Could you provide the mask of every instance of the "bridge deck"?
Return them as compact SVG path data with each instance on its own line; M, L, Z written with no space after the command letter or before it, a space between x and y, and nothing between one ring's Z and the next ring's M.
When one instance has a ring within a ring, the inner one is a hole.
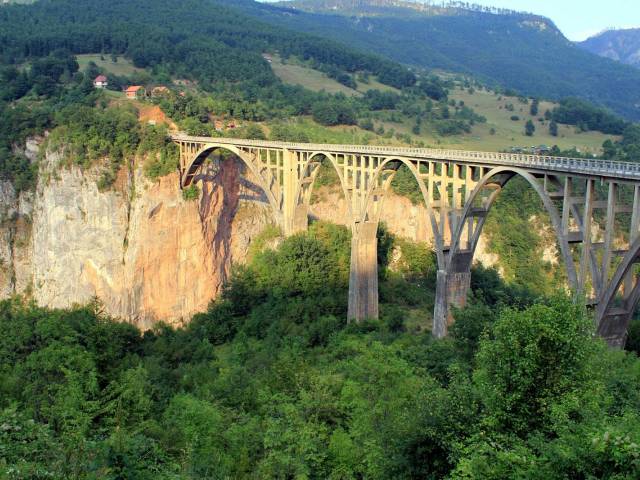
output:
M281 149L285 148L292 151L341 153L346 154L359 154L383 156L397 156L405 158L430 160L453 161L469 164L522 167L547 172L594 176L634 182L640 180L640 163L622 162L599 159L588 159L505 153L457 150L383 146L368 146L329 144L297 143L227 138L201 137L176 134L171 137L177 141L204 143L214 143L224 145Z

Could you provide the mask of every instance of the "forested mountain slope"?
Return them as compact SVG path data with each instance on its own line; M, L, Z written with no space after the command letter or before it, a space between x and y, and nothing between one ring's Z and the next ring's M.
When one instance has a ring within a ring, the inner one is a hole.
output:
M582 48L592 53L640 68L640 27L633 29L609 30L588 39L577 44Z
M312 0L302 2L285 2L277 6L262 4L246 0L233 0L233 4L241 8L246 12L272 23L338 40L350 45L388 56L397 61L416 66L472 74L485 81L518 90L527 95L554 98L577 96L605 105L630 119L640 119L640 73L631 67L596 56L577 47L565 38L550 20L533 15L512 13L497 14L484 11L454 9L436 14L419 14L415 8L406 9L402 16L398 7L387 9L376 7L375 14L360 5L371 5L370 1L359 1L358 8L365 13L354 16L352 2L340 3L321 13L311 13L294 7L309 9L309 5L323 5ZM389 1L389 6L399 3ZM385 3L377 0L376 5Z
M0 59L5 63L20 63L32 57L42 57L58 49L66 49L75 54L100 52L126 54L138 67L161 66L173 74L196 78L205 86L221 81L235 82L248 80L255 85L264 86L276 80L267 62L260 56L263 52L274 50L313 59L319 63L348 71L362 70L370 72L396 86L412 83L414 77L399 65L372 55L363 54L335 42L290 31L258 21L225 6L226 2L203 0L189 0L178 2L163 0L115 0L107 2L96 0L43 0L30 6L9 5L0 10Z

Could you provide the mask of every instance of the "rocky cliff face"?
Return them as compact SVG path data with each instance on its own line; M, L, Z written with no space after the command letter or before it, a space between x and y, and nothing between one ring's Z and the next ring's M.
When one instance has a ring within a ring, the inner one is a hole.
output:
M160 320L177 323L206 308L209 301L218 293L230 270L232 263L244 261L250 242L270 221L269 206L248 180L238 181L242 174L242 164L226 161L220 169L211 169L202 175L203 191L200 201L187 201L182 198L177 173L152 182L145 178L141 166L121 170L114 189L100 193L95 182L98 172L59 167L60 155L48 154L43 162L40 181L34 194L17 196L9 183L0 184L0 202L3 222L0 231L0 294L4 297L17 293L31 294L38 304L62 308L99 298L107 312L145 328Z
M270 208L260 189L251 181L242 163L228 160L211 166L200 175L202 194L198 201L187 201L182 198L177 172L152 182L145 177L140 162L121 170L114 188L100 192L97 186L98 171L83 171L76 167L61 166L61 155L49 152L41 162L40 180L35 192L17 195L10 183L0 183L0 297L26 293L40 305L56 308L63 308L99 299L108 313L146 329L159 320L176 324L203 310L219 292L233 264L245 262L251 241L273 221ZM427 241L426 211L403 197L392 197L386 201L382 218L392 233L418 241ZM345 224L346 204L340 193L325 187L319 191L311 212L312 216L340 224ZM481 250L477 258L492 265L496 260ZM27 153L33 158L37 155L38 143L30 142Z

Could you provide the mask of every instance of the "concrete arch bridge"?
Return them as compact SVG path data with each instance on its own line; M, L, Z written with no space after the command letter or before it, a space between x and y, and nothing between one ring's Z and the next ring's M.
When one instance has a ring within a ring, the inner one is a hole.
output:
M464 306L470 285L470 271L475 251L489 211L505 185L517 176L526 180L540 197L557 238L558 251L566 269L567 280L576 297L594 307L598 333L612 346L624 346L627 327L640 298L640 275L637 266L640 262L640 164L591 159L579 159L517 154L394 147L292 143L222 138L196 137L176 133L172 138L180 150L181 187L188 187L211 152L220 149L233 153L245 163L265 193L277 222L287 236L305 230L313 185L323 159L327 159L336 170L348 207L347 222L352 232L351 266L348 308L349 319L378 318L377 229L385 197L400 166L405 165L417 180L426 210L438 263L433 333L436 337L445 336L451 320L451 306Z

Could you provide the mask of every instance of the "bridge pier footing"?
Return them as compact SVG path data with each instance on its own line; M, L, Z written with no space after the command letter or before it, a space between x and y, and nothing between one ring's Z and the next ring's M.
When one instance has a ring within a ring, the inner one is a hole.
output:
M351 246L351 256L348 303L348 320L360 322L365 319L377 319L379 315L378 302L378 278L377 255L377 222L362 222L357 224L353 230Z
M308 209L306 205L298 205L292 208L292 211L289 215L285 215L283 220L285 237L308 231Z
M623 349L625 346L627 338L627 330L633 315L633 311L629 311L621 308L619 309L614 309L605 317L601 319L597 331L598 335L602 337L610 347Z
M444 270L438 270L437 274L435 303L432 335L436 338L443 338L447 336L448 332L448 328L454 321L451 307L463 308L466 305L467 297L470 287L470 283L471 275L470 270L466 271L450 273Z

